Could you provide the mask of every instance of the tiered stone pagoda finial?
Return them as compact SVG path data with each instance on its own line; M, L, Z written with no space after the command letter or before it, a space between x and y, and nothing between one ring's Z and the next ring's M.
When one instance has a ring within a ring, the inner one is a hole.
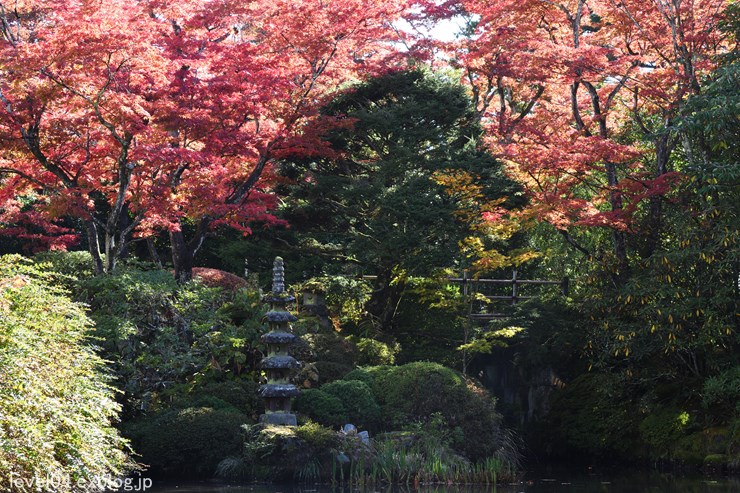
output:
M297 337L292 333L290 324L298 319L286 310L286 304L296 301L294 297L285 292L284 279L284 267L282 258L276 257L274 262L272 291L264 297L264 301L270 304L270 309L264 317L269 325L269 331L260 338L267 348L267 356L262 360L261 365L267 376L267 384L260 386L259 393L265 401L265 413L260 418L260 422L269 424L295 426L297 422L295 415L291 413L292 398L299 394L299 389L290 382L290 373L292 369L297 368L299 364L293 357L288 354L287 348Z
M272 293L277 294L284 293L285 289L284 284L284 265L282 257L276 257L274 261L273 272Z

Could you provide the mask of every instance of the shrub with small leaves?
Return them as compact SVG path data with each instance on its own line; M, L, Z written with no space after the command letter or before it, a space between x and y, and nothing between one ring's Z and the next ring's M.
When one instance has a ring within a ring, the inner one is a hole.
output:
M329 395L337 398L342 404L346 412L346 416L349 422L361 429L365 429L374 431L378 429L381 423L380 408L377 403L372 391L368 385L360 381L354 380L338 380L324 385L319 389Z
M294 409L298 412L305 415L319 423L329 426L340 426L347 422L347 413L342 401L338 398L319 389L304 389L295 400Z
M15 492L18 484L33 484L34 478L54 477L69 482L73 491L95 486L99 478L116 479L135 466L128 456L128 446L114 427L120 410L103 361L91 348L88 338L92 325L80 304L72 302L64 293L48 281L55 276L41 271L28 260L18 256L0 256L0 478L15 478L8 491Z

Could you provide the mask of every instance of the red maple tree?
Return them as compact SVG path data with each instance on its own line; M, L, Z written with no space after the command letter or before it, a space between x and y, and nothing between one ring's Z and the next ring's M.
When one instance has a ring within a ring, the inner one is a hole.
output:
M351 0L344 2L303 1L212 2L205 0L179 1L18 1L0 4L0 220L7 224L31 223L51 247L65 247L74 238L56 222L64 218L78 218L84 225L97 272L110 271L128 243L161 230L170 231L176 275L182 280L191 277L193 256L210 230L222 223L248 231L249 220L275 221L269 212L275 200L270 193L270 165L286 153L319 153L323 145L307 127L322 99L348 81L385 71L397 61L396 34L390 23L407 9L404 1ZM183 223L193 224L194 234L186 240Z
M134 219L122 227L122 221L131 190L132 177L146 162L139 143L150 138L157 130L150 125L149 97L154 88L166 82L167 65L153 39L156 20L122 2L18 2L0 5L0 152L0 198L3 222L29 221L42 231L64 216L78 217L84 224L98 271L112 269L130 231L141 221L141 211L134 211ZM72 240L67 234L51 239L51 247L63 246ZM103 264L98 243L100 229L107 265Z
M570 242L569 229L574 226L610 227L619 271L628 271L626 235L636 230L638 212L648 211L641 215L642 232L650 237L642 254L649 255L654 250L660 225L662 199L679 177L670 167L670 157L679 142L670 127L689 94L700 92L701 76L712 69L715 55L723 50L721 34L717 27L727 0L622 0L503 0L495 2L468 0L446 3L447 11L435 5L431 11L437 17L463 11L475 21L473 33L445 46L453 64L462 69L488 129L488 146L509 165L510 173L525 185L532 204L525 213L553 224Z

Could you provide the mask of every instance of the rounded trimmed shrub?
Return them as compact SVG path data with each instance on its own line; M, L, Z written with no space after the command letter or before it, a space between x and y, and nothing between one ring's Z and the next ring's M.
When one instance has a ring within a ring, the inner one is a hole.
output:
M392 372L394 367L386 366L373 366L369 367L365 367L357 368L346 374L343 378L343 380L358 380L364 382L372 389L375 381L379 376Z
M361 368L350 373L344 378L362 382L369 385L381 410L381 421L386 431L414 428L441 417L446 425L447 436L454 437L451 446L471 459L487 457L499 451L507 439L501 426L501 415L496 411L495 401L486 390L473 384L456 371L436 363L424 362L415 362L404 365Z
M298 412L303 414L315 421L326 426L340 426L347 422L348 416L344 405L340 399L333 395L327 393L320 389L307 389L301 391L294 403L294 409Z
M342 404L345 410L348 421L361 429L376 430L380 425L380 408L375 398L371 389L366 383L356 380L339 380L323 385L320 390L331 396L336 397Z

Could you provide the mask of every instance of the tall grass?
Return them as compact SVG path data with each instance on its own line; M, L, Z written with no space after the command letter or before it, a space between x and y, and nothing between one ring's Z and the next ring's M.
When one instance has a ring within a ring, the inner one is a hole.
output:
M380 441L375 443L372 454L365 454L349 463L335 462L332 468L332 483L341 486L374 487L385 484L413 486L433 484L462 484L495 485L497 481L513 479L516 473L516 465L500 457L492 457L473 463L443 447L434 447L422 444L404 447L393 441Z

